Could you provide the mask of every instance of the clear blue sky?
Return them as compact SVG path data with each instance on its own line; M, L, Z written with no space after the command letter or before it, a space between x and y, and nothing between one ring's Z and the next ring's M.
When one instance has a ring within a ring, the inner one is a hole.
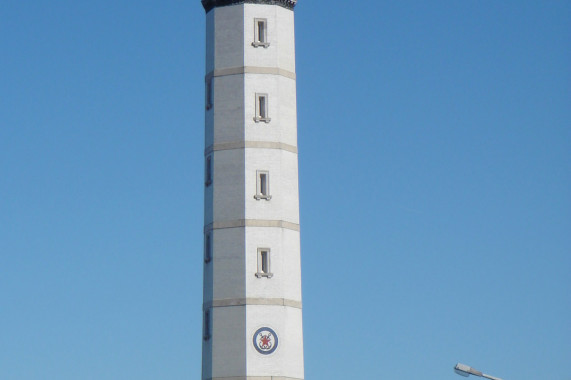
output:
M306 378L311 380L384 379L460 380L451 368L458 360L506 380L571 380L571 1L486 0L382 1L301 0L296 10L300 179ZM204 13L199 0L128 1L8 0L0 1L0 380L199 379L201 350L204 76Z

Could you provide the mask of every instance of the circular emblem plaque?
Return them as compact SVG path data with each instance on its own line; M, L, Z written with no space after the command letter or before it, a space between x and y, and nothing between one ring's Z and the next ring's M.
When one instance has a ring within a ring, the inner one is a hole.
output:
M268 327L262 327L257 330L254 334L253 339L253 344L255 348L259 353L264 355L268 355L274 352L278 345L278 337L274 330Z

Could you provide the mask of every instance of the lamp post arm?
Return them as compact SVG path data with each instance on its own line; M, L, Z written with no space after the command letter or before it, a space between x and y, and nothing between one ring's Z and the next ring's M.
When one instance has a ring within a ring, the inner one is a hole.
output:
M488 379L493 380L502 380L502 379L492 376L486 374L482 374L481 376Z

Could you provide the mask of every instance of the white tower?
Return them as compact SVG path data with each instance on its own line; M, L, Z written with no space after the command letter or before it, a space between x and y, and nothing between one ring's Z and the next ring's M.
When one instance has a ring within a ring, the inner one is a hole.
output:
M204 327L202 380L298 380L304 378L300 254L294 22L293 10L297 0L201 0L206 12L206 106L205 129Z

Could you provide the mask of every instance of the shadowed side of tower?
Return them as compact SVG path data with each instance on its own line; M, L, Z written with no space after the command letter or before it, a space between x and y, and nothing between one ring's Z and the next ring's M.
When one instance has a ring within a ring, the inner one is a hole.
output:
M300 253L294 17L295 0L203 0L206 16L206 63L204 255L204 327L202 380L299 380L304 379Z

